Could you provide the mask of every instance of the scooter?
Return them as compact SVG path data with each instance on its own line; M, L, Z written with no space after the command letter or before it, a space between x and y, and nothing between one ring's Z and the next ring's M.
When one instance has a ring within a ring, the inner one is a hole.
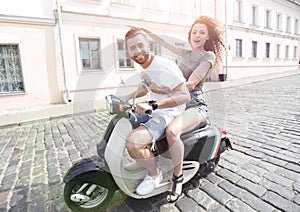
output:
M163 193L167 191L171 182L172 172L172 162L168 150L168 145L165 136L156 141L154 153L156 155L158 167L163 171L164 180L154 191L149 194L143 196L139 195L135 192L136 187L143 179L147 173L147 170L139 165L128 153L125 146L125 140L130 131L136 127L133 123L137 120L134 113L135 105L124 101L113 95L106 96L107 108L110 114L114 115L108 125L101 142L97 146L97 156L79 161L70 168L64 177L64 199L68 207L74 211L97 211L102 210L110 206L115 200L114 194L121 190L124 194L137 199L143 199ZM232 147L229 139L226 134L225 130L217 128L208 121L205 121L190 132L181 135L185 151L183 169L183 184L187 182L196 176L204 177L213 172L219 161L221 153Z

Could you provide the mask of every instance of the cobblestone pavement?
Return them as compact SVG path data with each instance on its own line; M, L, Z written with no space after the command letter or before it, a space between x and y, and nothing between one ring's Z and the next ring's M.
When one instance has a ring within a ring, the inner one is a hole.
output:
M210 106L209 111L212 122L227 129L235 150L228 151L223 155L216 170L205 179L193 181L184 186L184 196L174 204L167 204L163 194L146 200L135 200L131 198L125 198L121 204L109 210L112 211L234 211L300 211L300 79L300 75L288 77L210 92L206 94ZM27 123L20 126L14 126L0 129L0 211L69 211L63 200L63 176L71 165L82 158L89 157L96 154L96 144L100 139L110 117L105 112Z

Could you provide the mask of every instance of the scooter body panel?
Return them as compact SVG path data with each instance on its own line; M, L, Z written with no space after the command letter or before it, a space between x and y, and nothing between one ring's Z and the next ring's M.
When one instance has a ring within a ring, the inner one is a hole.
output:
M180 137L183 142L184 146L184 160L191 161L196 161L201 164L212 159L216 157L220 146L221 140L221 134L219 130L215 126L211 125L204 126L206 127L186 133ZM156 142L156 149L158 153L164 157L169 158L168 149L168 144L165 137Z
M185 155L184 160L192 160L197 161L201 164L214 158L217 156L218 150L220 146L221 140L221 134L218 129L214 126L213 125L209 125L203 129L200 129L196 131L194 131L188 134L187 137L183 138L183 141L185 149Z

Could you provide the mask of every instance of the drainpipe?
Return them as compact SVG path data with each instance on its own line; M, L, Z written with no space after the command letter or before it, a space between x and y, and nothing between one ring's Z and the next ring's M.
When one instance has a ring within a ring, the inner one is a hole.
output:
M227 26L228 28L227 17L227 0L225 0L225 43L226 47L225 52L226 50L225 67L225 81L228 76L228 49L229 51L228 46L228 31Z
M72 102L71 101L71 99L69 97L69 91L67 87L66 78L65 62L64 57L63 45L62 32L62 22L61 9L60 0L56 0L57 12L58 27L59 31L60 49L61 53L62 67L63 75L64 93L63 97L64 103Z

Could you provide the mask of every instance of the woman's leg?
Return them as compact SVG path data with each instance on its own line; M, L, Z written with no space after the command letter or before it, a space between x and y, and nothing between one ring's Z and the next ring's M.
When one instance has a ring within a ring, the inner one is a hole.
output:
M168 126L166 130L166 135L169 147L169 150L173 165L174 168L173 173L175 176L179 176L182 174L182 170L184 153L184 147L183 143L180 138L180 134L193 130L197 125L203 121L203 116L199 113L198 108L190 108L182 113L182 114L176 117ZM182 183L178 183L178 185L176 188L175 193L180 194L181 194L182 190ZM174 195L168 194L167 199L167 201L172 202L178 198ZM172 184L169 190L170 191L171 191L173 186Z

